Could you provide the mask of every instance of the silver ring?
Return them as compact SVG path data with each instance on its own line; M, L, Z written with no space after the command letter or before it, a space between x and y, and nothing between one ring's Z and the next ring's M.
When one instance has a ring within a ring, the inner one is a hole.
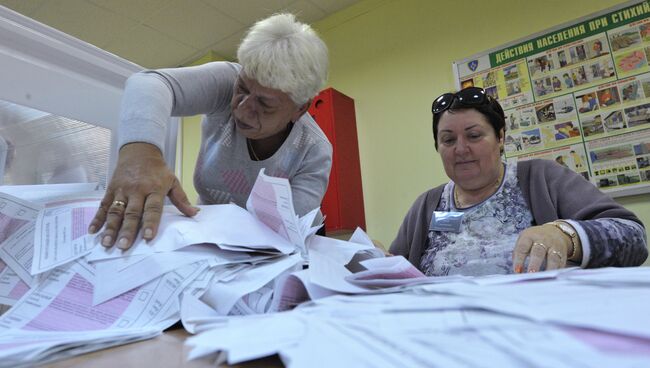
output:
M115 200L112 202L112 206L114 207L118 207L123 209L126 208L126 202L119 200Z
M546 252L548 252L549 248L544 243L540 242L533 242L532 247L536 246L537 245L542 247L545 251Z
M548 253L550 254L557 255L560 259L564 258L562 256L562 253L559 251L554 249L550 249Z

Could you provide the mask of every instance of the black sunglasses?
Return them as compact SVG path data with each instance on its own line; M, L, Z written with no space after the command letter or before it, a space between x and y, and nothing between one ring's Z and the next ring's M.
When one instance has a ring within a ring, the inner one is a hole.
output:
M439 114L447 110L451 106L455 99L458 99L461 105L470 107L489 103L488 96L482 88L476 87L468 87L456 93L446 93L441 95L435 99L432 105L432 114Z

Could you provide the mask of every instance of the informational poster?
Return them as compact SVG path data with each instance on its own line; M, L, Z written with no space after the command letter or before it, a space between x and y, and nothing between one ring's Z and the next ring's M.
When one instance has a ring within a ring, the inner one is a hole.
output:
M635 1L622 4L614 8L477 55L454 63L457 87L478 86L500 102L504 109L506 117L505 155L508 159L515 158L519 160L538 158L553 160L581 174L602 190L616 196L650 192L650 1Z

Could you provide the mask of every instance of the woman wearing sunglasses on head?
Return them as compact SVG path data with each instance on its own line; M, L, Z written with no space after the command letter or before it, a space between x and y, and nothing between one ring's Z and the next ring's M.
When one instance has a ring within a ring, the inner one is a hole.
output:
M98 211L89 228L90 233L98 232L105 224L100 243L106 247L130 248L140 227L146 240L155 238L159 226L165 196L185 215L192 216L199 212L189 202L175 175L166 165L162 155L167 121L172 116L204 115L199 153L194 174L194 184L202 204L234 203L244 208L253 185L261 169L268 175L287 178L291 183L294 208L300 216L319 207L327 186L332 160L332 145L307 111L311 100L323 86L327 77L328 59L326 46L310 26L299 22L290 14L278 14L257 22L248 32L237 50L238 63L215 62L193 67L143 71L128 78L123 99L119 131L120 152L117 166Z
M614 201L578 174L550 160L534 160L505 163L503 157L505 130L505 116L500 104L478 87L469 87L457 93L442 94L432 105L434 144L442 159L445 171L450 181L419 196L407 214L396 238L389 249L392 254L403 255L430 277L457 274L477 276L481 275L532 272L578 265L582 267L633 266L642 264L648 256L645 228L637 217Z

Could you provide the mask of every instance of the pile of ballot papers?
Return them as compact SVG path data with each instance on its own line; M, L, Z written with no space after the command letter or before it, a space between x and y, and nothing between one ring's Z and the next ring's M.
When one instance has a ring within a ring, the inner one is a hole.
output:
M245 210L233 204L206 206L193 218L184 217L172 206L165 208L157 237L148 243L140 238L129 251L101 247L98 236L87 234L87 228L99 205L102 193L92 192L84 185L5 187L0 188L0 304L11 307L0 316L0 366L15 366L63 358L74 354L155 336L179 320L184 299L198 299L214 312L223 315L241 315L266 313L280 308L275 286L287 275L303 269L307 262L307 244L319 227L312 225L318 213L318 208L300 219L294 212L289 184L286 179L267 177L262 171L253 189Z
M532 274L479 277L445 277L420 280L415 284L397 286L371 293L366 290L356 295L336 295L311 301L292 310L280 313L250 316L222 316L205 307L199 299L188 299L184 308L194 311L202 310L203 315L184 316L185 327L198 334L186 342L191 348L190 359L200 358L233 364L277 354L287 367L627 367L650 367L650 318L646 307L650 304L650 268L581 270L573 268Z
M266 176L262 170L244 209L234 205L201 206L199 214L189 219L172 207L165 207L157 237L148 243L140 239L127 251L100 246L98 237L85 232L97 209L102 195L86 185L0 187L0 306L0 367L30 366L112 346L152 338L179 321L191 334L189 359L206 359L233 364L277 354L287 367L342 366L393 367L646 367L650 366L650 268L581 270L577 268L518 275L426 277L402 256L386 257L359 228L347 242L315 235L318 209L300 218L294 214L289 181Z

